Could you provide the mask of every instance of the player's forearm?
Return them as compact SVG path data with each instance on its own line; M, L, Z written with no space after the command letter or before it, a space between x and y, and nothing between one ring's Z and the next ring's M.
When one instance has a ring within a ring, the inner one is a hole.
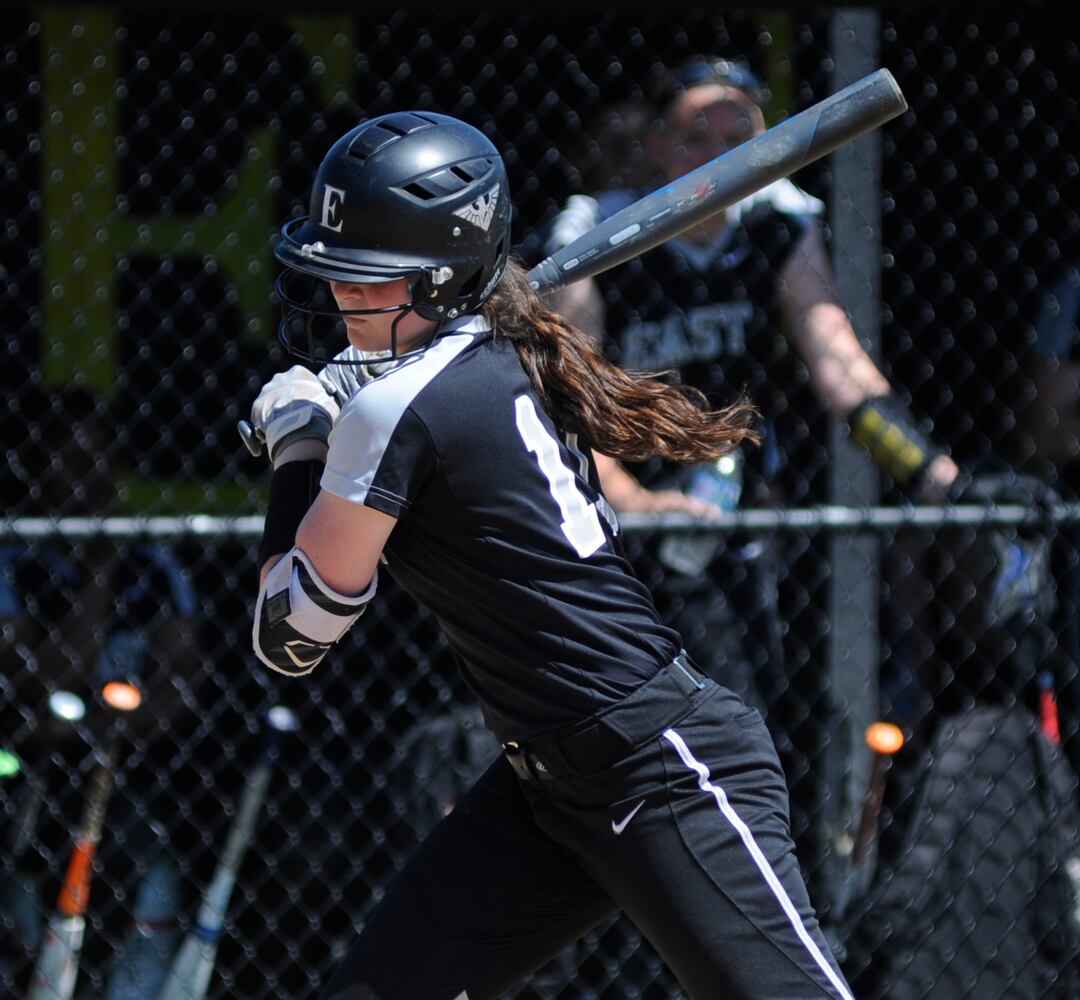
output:
M302 459L299 455L305 445L318 443L301 441L290 447L298 453L276 466L272 473L269 502L259 549L260 583L265 579L266 575L281 556L293 547L298 527L318 493L327 448L322 444L322 457Z
M312 460L324 463L328 452L328 444L322 440L307 438L295 442L283 448L276 464L279 467L290 462Z
M690 514L699 517L714 517L720 513L719 509L709 502L673 489L657 490L645 488L613 458L595 453L594 457L604 496L617 512L655 514L674 512Z
M835 417L845 418L869 397L886 395L890 390L889 382L858 340L843 309L835 302L818 302L798 318L795 337L814 386Z
M943 448L924 432L906 406L893 392L889 382L859 342L844 311L835 302L819 301L797 318L796 337L813 382L835 416L846 421L854 439L867 449L872 459L900 485L910 489L923 501L934 502L944 500L958 477L959 469Z
M633 476L628 473L616 459L595 452L594 458L604 495L616 510L625 511L634 509L644 490Z

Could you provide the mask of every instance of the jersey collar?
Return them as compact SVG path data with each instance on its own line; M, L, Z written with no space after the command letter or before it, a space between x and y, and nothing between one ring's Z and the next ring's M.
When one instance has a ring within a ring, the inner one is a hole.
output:
M670 242L672 247L690 263L693 268L699 272L704 272L712 268L718 258L726 252L732 241L737 227L734 214L727 211L727 224L723 230L707 244L703 245L684 238L674 237Z
M491 326L487 319L481 314L467 314L447 322L440 327L437 337L445 336L450 333L481 333L490 331Z

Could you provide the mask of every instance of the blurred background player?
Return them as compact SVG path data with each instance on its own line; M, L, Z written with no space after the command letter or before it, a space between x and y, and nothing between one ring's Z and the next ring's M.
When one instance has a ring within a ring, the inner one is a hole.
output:
M1023 457L1032 475L1053 485L1064 501L1080 501L1080 260L1069 260L1050 273L1039 303L1033 329L1033 343L1023 371L1030 379L1033 390L1020 424L1030 444ZM1061 525L1052 555L1052 572L1058 584L1058 610L1054 630L1060 641L1057 684L1060 709L1062 745L1075 771L1080 776L1080 572L1080 532L1076 524Z
M833 414L848 421L857 437L877 445L873 425L887 422L921 445L918 465L906 468L899 456L880 449L874 454L901 483L911 484L923 498L944 498L959 470L940 450L931 450L872 359L861 346L835 294L820 221L823 205L784 179L621 268L556 294L560 309L604 342L608 354L632 371L677 372L680 381L703 390L711 400L730 398L744 386L765 415L766 441L759 456L704 469L656 462L628 466L598 457L606 495L618 511L650 513L680 511L702 515L742 505L773 505L784 500L778 480L784 458L775 426L784 416L783 386L772 366L787 363L786 335ZM753 635L765 601L750 566L769 562L758 546L734 547L709 534L685 546L667 538L658 545L659 563L683 575L674 579L679 593L667 602L661 585L657 599L692 622L715 622L686 630L705 642L700 654L722 680L753 703L763 704L756 680L777 640L775 626ZM762 86L744 63L703 56L675 69L658 91L657 119L643 143L658 180L669 183L764 130ZM622 187L592 196L573 196L553 225L548 252L568 243L645 192ZM731 593L731 581L748 581L748 594Z
M763 447L696 468L658 460L626 466L600 454L596 456L604 492L617 511L655 514L674 510L704 516L744 506L777 506L791 501L798 472L788 460L800 430L790 404L799 378L792 361L801 361L820 397L895 481L923 500L942 500L957 481L958 467L922 430L861 344L835 292L822 227L823 204L786 179L770 185L702 225L593 280L570 286L554 297L554 306L601 341L608 356L629 370L663 373L702 391L714 405L745 390L764 415ZM634 562L666 621L684 635L689 652L708 674L766 713L792 785L794 826L810 879L822 845L812 846L806 816L819 810L821 794L813 773L826 736L820 694L802 671L802 704L790 712L802 730L795 740L777 716L777 702L790 685L784 671L776 554L769 540L735 534L655 534ZM654 89L655 115L638 142L637 170L651 168L654 187L674 180L764 131L765 89L745 62L701 54L664 73ZM571 198L553 224L546 252L557 250L646 192L624 186ZM636 148L626 135L616 135L623 151Z

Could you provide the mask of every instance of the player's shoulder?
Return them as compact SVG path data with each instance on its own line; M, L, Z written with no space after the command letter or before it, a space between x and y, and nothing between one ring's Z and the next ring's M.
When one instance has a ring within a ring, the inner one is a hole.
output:
M467 391L467 387L457 385L457 378L447 381L456 362L491 338L488 323L479 316L470 316L458 321L424 349L404 356L390 365L374 378L364 383L345 403L334 429L356 427L360 433L369 433L378 428L388 433L399 422L406 411L440 388L453 393Z
M755 214L768 213L805 220L819 218L824 214L825 205L821 200L812 196L805 192L787 178L781 178L738 202L730 211L731 217L740 221L751 219Z
M644 190L626 188L601 191L594 194L576 194L569 197L559 213L550 224L543 240L545 254L551 254L562 248L645 195Z

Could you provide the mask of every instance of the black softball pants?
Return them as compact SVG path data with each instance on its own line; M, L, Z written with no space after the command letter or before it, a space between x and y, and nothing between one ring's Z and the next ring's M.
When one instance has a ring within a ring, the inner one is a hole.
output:
M789 671L785 656L779 600L780 555L769 541L752 541L740 546L725 538L721 550L707 569L696 577L672 572L648 580L652 597L663 621L678 632L693 662L719 685L730 688L765 717L787 779L791 825L797 853L814 905L822 908L830 898L826 862L828 847L822 805L828 795L824 764L831 710L823 665L812 661ZM634 564L643 580L647 564L655 552L644 550Z
M668 964L691 997L757 1000L852 999L813 915L797 865L788 828L787 791L771 740L758 714L728 690L698 676L676 717L638 744L586 770L563 775L566 760L547 758L543 741L527 768L500 757L425 841L391 887L324 993L325 1000L493 1000L618 908L625 911ZM650 692L642 689L601 717L623 735L642 723ZM651 687L657 692L676 667L668 667ZM667 711L673 707L669 689L662 700Z

